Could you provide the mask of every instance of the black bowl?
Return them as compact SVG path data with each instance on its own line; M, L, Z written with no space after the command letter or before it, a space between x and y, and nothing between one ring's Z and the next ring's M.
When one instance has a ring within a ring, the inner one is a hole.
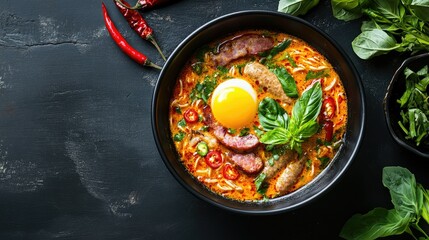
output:
M406 59L396 71L393 76L388 86L383 102L385 118L389 131L394 140L400 145L412 152L422 157L429 158L429 146L421 145L417 146L414 141L406 139L405 136L406 136L398 124L398 121L401 119L400 114L400 106L396 101L402 96L405 91L405 80L404 71L407 67L414 71L418 71L419 70L426 65L429 65L429 53L424 53L422 54L413 56Z
M268 214L281 212L299 207L320 195L333 185L344 172L354 157L360 145L364 126L365 112L364 95L359 76L350 60L337 43L324 33L309 23L299 18L277 12L263 11L243 11L223 16L209 22L196 30L189 36L176 48L167 61L160 74L154 93L152 101L152 128L157 146L163 160L168 169L183 186L198 197L216 206L236 212L254 214ZM195 50L217 38L244 29L265 29L283 32L300 38L312 45L326 57L335 68L342 80L348 97L349 119L345 137L346 141L336 157L318 177L305 186L290 194L264 202L243 202L231 200L211 192L189 174L181 162L170 135L169 124L169 99L172 93L179 72Z

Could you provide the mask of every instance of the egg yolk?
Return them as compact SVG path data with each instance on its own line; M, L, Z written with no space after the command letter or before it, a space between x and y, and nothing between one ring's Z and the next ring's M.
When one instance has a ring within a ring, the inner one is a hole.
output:
M241 128L252 122L257 112L257 104L256 93L252 86L246 81L242 79L230 79L218 85L212 94L211 106L213 114L216 120L224 126L230 128Z

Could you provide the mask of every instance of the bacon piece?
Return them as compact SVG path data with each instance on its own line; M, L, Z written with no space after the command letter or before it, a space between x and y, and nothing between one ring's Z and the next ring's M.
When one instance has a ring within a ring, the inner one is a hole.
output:
M254 55L265 51L270 49L274 47L274 42L272 38L256 34L244 34L228 40L220 44L217 49L217 53L211 54L211 58L215 65L216 66L224 66L233 60L249 55Z

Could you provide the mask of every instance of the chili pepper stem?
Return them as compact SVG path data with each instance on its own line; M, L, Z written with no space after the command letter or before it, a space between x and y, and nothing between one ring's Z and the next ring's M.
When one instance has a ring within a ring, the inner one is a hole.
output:
M144 64L145 66L152 67L156 69L162 70L161 69L163 68L158 65L152 62L147 60Z
M128 9L133 10L138 10L142 7L141 3L140 5L138 1L135 6L131 7L126 5L119 0L114 0L117 2L122 6Z
M164 61L166 61L166 58L162 51L157 43L155 39L152 35L148 35L147 38L147 40L151 42L153 44L160 54Z

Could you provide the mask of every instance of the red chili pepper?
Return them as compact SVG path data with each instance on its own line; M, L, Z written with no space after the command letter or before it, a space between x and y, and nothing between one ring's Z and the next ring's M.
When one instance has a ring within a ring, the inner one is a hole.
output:
M189 109L185 111L184 114L183 114L186 121L186 122L190 123L194 123L198 121L199 119L198 113L193 109Z
M153 30L147 23L140 13L136 10L133 10L126 8L131 6L127 2L120 0L113 0L115 4L121 13L125 18L132 29L138 33L140 37L152 43L156 48L164 60L166 60L166 59L160 48L153 35Z
M161 69L161 67L148 60L146 56L135 49L128 43L120 33L112 21L110 17L104 4L105 3L102 3L102 7L105 24L108 31L110 35L114 41L120 48L121 50L131 58L138 63L142 65L151 67L159 69Z
M333 122L329 120L328 120L323 124L323 128L325 131L325 140L328 142L332 141L333 135Z
M205 157L205 161L210 167L215 169L221 166L223 162L223 159L221 154L219 151L213 150L214 151L209 151L207 155Z
M125 6L126 8L134 10L140 9L145 10L158 6L167 4L171 2L178 1L176 0L138 0L135 5L136 6L131 7L129 6Z
M225 164L223 168L223 175L226 179L233 180L237 179L239 176L240 175L237 169L236 169L230 164Z
M321 111L323 115L324 119L329 120L330 120L335 116L336 110L336 105L335 101L332 97L328 97L324 99L322 105L322 109Z

